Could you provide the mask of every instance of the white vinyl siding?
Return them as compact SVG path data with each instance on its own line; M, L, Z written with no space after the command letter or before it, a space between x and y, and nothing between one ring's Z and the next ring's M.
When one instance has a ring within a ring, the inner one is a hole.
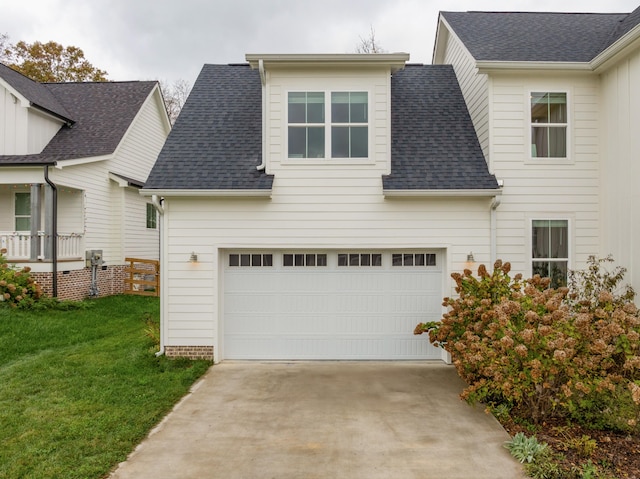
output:
M475 64L475 60L454 34L448 34L443 64L451 64L454 69L482 149L486 159L490 161L489 140L489 80L487 74L479 74Z
M569 218L572 230L569 264L575 268L584 266L589 255L597 254L599 247L598 219L599 215L599 191L600 105L599 82L596 77L563 76L559 73L552 78L530 73L525 75L507 74L493 74L491 81L491 154L493 171L504 184L501 204L497 210L497 257L512 263L514 271L531 274L528 234L531 218ZM566 160L554 158L530 158L530 104L529 95L531 91L566 91L569 99L568 115L571 120L568 133L570 158Z
M0 155L19 155L40 153L61 127L63 122L38 112L24 105L4 87L0 86Z
M222 273L225 263L219 264L219 252L235 248L282 251L316 249L350 252L355 248L372 252L394 249L413 253L417 249L446 249L443 266L443 295L454 294L454 285L449 278L449 272L464 269L467 254L472 250L478 261L489 261L489 199L434 198L406 199L386 199L381 195L380 173L351 169L336 170L329 167L321 177L308 178L303 168L280 170L272 198L250 199L165 198L164 234L165 294L166 345L218 345L220 321L223 308L217 297L222 294ZM190 252L198 254L198 264L189 263Z
M640 173L639 153L640 149L640 52L636 49L635 53L621 60L602 75L602 112L600 125L605 139L602 146L602 161L600 169L603 206L600 217L602 242L600 256L612 254L618 264L627 268L628 272L625 278L637 292L640 291L640 191L637 184Z
M391 77L388 69L373 70L363 75L361 71L345 69L339 71L333 70L312 72L281 70L267 72L268 80L265 90L266 102L265 120L267 173L278 176L280 171L292 170L304 165L305 177L310 178L320 177L329 170L344 171L354 167L369 171L376 171L378 177L390 173L390 106L389 102ZM331 92L368 92L368 130L367 157L343 158L331 158L331 134L330 113L326 111L325 138L326 149L324 158L289 158L288 149L288 92L325 92L325 106L331 110Z

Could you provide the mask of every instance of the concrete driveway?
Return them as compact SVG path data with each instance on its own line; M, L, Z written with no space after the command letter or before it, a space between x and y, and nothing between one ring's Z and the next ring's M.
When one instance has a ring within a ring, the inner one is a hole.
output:
M212 367L188 395L112 475L113 479L218 478L222 479L365 478L511 479L524 477L520 466L502 445L509 437L493 417L484 413L481 407L472 408L458 398L463 386L453 367L437 362L225 362Z

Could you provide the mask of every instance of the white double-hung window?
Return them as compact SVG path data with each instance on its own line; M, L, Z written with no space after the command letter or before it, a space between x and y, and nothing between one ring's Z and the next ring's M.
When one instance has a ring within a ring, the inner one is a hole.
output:
M538 274L542 277L547 277L551 279L550 287L555 288L562 286L566 286L567 280L569 253L569 231L568 220L562 219L536 219L532 221L532 275Z
M369 137L368 92L337 91L333 92L288 92L288 158L330 158L334 159L367 158L369 153Z
M31 196L29 192L17 192L15 195L15 205L14 209L15 227L15 231L22 231L20 232L30 231L31 227Z
M567 158L567 92L532 92L530 97L531 115L531 158Z

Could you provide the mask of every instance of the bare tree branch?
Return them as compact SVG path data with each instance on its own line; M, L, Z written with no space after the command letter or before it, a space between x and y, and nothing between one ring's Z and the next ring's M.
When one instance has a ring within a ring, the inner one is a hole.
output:
M360 36L360 41L356 48L356 53L369 54L382 53L386 53L376 38L375 33L373 26L370 26L370 31L368 36L364 37Z

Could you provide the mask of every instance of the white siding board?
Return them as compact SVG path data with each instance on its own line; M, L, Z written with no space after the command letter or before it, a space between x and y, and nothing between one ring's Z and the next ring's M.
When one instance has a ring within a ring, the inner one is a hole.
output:
M640 151L640 116L638 112L640 108L640 52L636 48L636 52L621 60L602 75L602 104L603 112L601 126L606 133L603 148L603 157L601 166L602 186L601 241L601 255L612 254L619 264L630 269L626 278L636 290L640 290L640 255L638 243L640 232L638 225L640 218L640 197L636 183L640 173L637 151Z
M489 144L489 106L488 79L487 75L479 74L475 65L475 61L454 34L449 34L447 38L446 49L443 64L452 64L459 83L485 157L488 162L490 157Z

